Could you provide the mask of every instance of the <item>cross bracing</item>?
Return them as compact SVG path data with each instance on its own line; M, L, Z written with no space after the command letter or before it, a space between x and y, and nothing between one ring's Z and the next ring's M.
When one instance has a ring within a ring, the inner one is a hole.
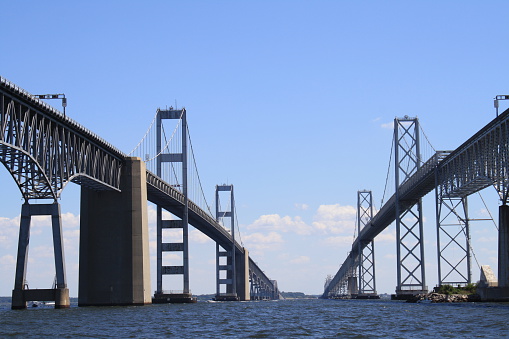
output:
M497 191L503 204L507 203L509 192L509 153L509 110L506 110L461 145L455 151L438 151L404 182L399 185L399 209L402 213L435 188L441 186L445 197L451 198L460 197L465 197L493 185ZM323 297L327 298L353 266L353 262L359 260L359 250L361 250L396 219L396 198L394 194L380 209L369 224L372 227L365 227L353 243L351 252L329 284L324 290ZM453 269L457 264L452 264Z

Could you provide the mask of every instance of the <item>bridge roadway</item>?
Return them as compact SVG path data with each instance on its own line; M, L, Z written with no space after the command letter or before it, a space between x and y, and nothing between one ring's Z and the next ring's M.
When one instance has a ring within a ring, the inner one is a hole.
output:
M437 178L447 183L450 197L466 196L494 184L506 177L505 172L489 167L498 165L497 161L489 164L486 159L473 156L473 150L479 148L479 143L488 144L488 148L493 156L497 153L501 158L506 155L509 119L509 108L484 127L465 142L454 151L438 151L406 181L399 186L399 204L401 213L410 208L439 184ZM372 219L361 231L353 243L351 251L334 277L326 287L322 296L326 298L333 287L337 286L358 263L360 252L396 219L396 192L382 207ZM458 167L470 167L467 175L462 176L457 174ZM469 161L468 165L458 163L458 161ZM497 140L490 143L482 139ZM504 191L506 200L508 193ZM504 182L500 186L508 183Z
M66 185L71 182L96 190L119 190L120 169L127 155L100 137L44 102L38 99L23 89L0 76L0 160L13 176L25 199L57 199ZM183 194L151 172L147 170L147 199L181 218L184 198ZM189 213L189 223L224 248L231 248L232 238L229 232L212 217L192 201L188 199ZM258 285L262 284L272 291L276 291L275 282L271 281L253 260L249 258L250 277L256 277ZM238 253L244 254L244 248L235 241L235 248ZM15 167L28 168L34 172L34 164L37 169L35 174L28 171L24 172ZM31 140L43 140L36 142Z

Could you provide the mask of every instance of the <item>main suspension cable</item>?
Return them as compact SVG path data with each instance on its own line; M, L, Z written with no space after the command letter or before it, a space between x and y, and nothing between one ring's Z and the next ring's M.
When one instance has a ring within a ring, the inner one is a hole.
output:
M194 150L192 144L190 133L188 126L186 126L187 132L191 150L191 152L196 173L201 192L206 206L211 216L212 215L213 215L209 205L207 201L204 193L203 188L198 170L198 166L197 168L194 152Z

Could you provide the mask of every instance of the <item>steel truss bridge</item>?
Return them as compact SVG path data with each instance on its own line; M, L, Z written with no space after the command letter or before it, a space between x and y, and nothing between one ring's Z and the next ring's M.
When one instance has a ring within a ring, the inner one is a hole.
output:
M18 186L25 200L28 224L23 224L23 212L20 233L20 244L16 274L15 288L24 289L26 260L28 254L29 218L33 215L53 215L55 220L59 219L59 207L57 200L68 183L72 182L96 191L120 191L120 177L127 155L95 134L21 88L0 76L0 162L6 167ZM230 233L214 218L176 189L155 174L147 170L147 200L183 219L183 213L188 213L188 222L225 249L234 248L235 253L244 254L245 249L237 243ZM249 275L252 299L271 299L280 298L276 282L268 277L253 260L249 257ZM66 287L61 231L59 221L53 225L57 282L57 287ZM34 199L50 199L53 203L45 205L28 204ZM53 206L58 206L56 211Z
M395 192L376 214L372 215L371 191L358 191L358 222L359 232L347 257L335 275L326 281L322 298L363 298L376 297L375 278L374 241L377 235L396 221L397 263L397 275L396 298L406 299L409 295L427 292L425 277L422 238L423 223L421 199L435 188L437 220L439 284L471 284L470 253L470 239L467 206L467 197L489 186L494 186L499 194L503 207L507 204L509 179L509 110L506 110L465 142L454 151L438 151L424 163L420 158L418 118L396 118L394 122L395 180L396 187ZM452 246L463 255L455 259L450 258L448 252ZM507 269L503 263L499 263L499 276L505 276ZM456 231L450 231L450 216L455 220Z

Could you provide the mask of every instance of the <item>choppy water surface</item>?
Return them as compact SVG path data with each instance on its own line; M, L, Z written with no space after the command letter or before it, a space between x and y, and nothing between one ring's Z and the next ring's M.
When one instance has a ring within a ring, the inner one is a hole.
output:
M0 302L0 337L13 336L38 336L123 338L178 337L197 337L204 338L219 337L264 338L308 336L312 337L369 338L383 337L400 338L441 337L509 337L509 304L501 303L427 304L412 304L387 301L335 300L287 300L283 301L205 303L174 305L154 305L138 307L93 307L79 308L74 305L70 309L56 310L52 308L40 308L17 311L10 310L10 304Z

